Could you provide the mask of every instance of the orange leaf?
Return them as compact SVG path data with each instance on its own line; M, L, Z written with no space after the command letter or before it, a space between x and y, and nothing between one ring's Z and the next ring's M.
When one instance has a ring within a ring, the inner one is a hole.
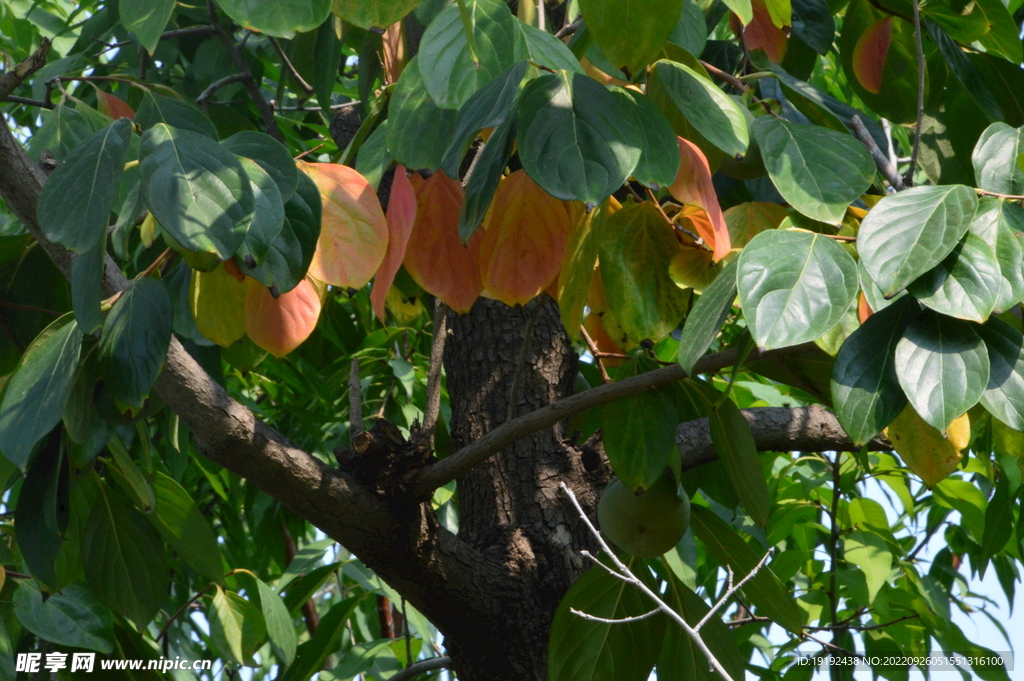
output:
M782 63L787 49L788 38L784 31L775 25L764 0L752 0L753 17L750 23L742 29L743 42L748 51L759 49L763 50L772 63Z
M400 21L393 24L386 29L382 37L382 42L385 72L389 83L396 83L399 79L406 63L405 54L403 23Z
M298 161L298 165L316 184L320 192L323 204L321 232L309 270L310 275L321 281L334 286L360 288L367 284L383 260L388 242L388 228L384 214L373 188L365 178L352 168L342 165L326 163L309 163Z
M495 298L511 306L522 305L531 300L546 288L556 277L560 268L570 227L570 215L565 203L554 198L542 189L522 170L517 170L500 182L484 222L484 236L480 246L480 267L483 286Z
M699 235L713 252L715 262L719 260L729 253L731 245L728 229L712 183L711 173L707 159L698 147L690 141L678 137L681 162L677 177L669 189L670 194L680 202L700 207L707 212L710 222L693 221Z
M249 278L245 316L245 329L250 339L261 348L278 357L288 354L306 340L315 328L321 309L321 301L313 285L305 278L296 287L275 299L267 288L254 279Z
M412 181L414 188L418 183L416 220L407 246L404 263L411 276L420 286L456 311L462 313L468 312L483 289L480 278L479 249L482 231L478 230L464 247L458 235L458 217L464 198L460 183L450 179L442 172L438 172L420 184L416 179Z
M134 110L124 101L109 93L105 92L94 85L97 97L97 109L103 114L115 120L122 118L127 118L134 121L135 114Z
M374 312L383 324L387 294L404 259L408 242L416 217L416 196L414 188L407 175L404 166L397 165L391 187L386 218L389 234L387 250L383 261L375 276L374 282L370 297Z
M854 48L852 61L854 73L862 87L874 94L880 94L882 85L884 66L892 35L892 16L874 22L859 38Z
M861 324L865 323L869 317L874 313L867 300L865 295L862 291L859 295L858 308L858 317Z

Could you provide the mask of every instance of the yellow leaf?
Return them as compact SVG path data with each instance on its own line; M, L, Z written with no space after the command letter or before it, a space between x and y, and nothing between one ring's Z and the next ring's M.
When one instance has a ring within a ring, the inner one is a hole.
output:
M702 292L716 277L721 267L713 262L713 253L704 249L683 247L672 259L669 266L669 275L679 288L691 288Z
M945 438L941 432L924 422L909 403L904 410L890 425L884 432L906 465L923 480L930 489L956 469L970 440L970 421L966 413L955 419L949 426Z
M202 334L211 341L225 348L230 346L245 334L245 307L248 287L229 273L223 264L208 272L192 271L190 290L190 307L197 327Z

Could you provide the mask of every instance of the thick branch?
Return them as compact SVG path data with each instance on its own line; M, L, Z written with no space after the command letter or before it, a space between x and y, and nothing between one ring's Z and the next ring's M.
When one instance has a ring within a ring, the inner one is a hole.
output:
M895 191L900 191L904 189L903 181L896 168L879 148L877 144L857 114L851 117L851 126L855 135L868 150L878 169L889 182Z
M27 58L5 73L0 78L0 101L5 99L30 76L44 66L52 44L49 39L43 38L38 48Z
M483 437L439 462L411 473L408 481L417 499L429 498L434 490L459 477L511 444L531 434L588 409L676 382L688 376L679 365L672 365L667 367L594 388L561 400L504 423ZM694 374L713 372L733 365L736 358L736 351L728 350L703 357L694 366ZM747 361L800 354L815 346L811 343L762 352L756 349L749 354Z
M813 452L836 451L857 451L861 448L854 444L843 430L834 414L820 405L813 405L806 407L789 408L781 407L758 407L740 411L748 423L759 451L794 451ZM680 424L677 434L677 441L682 457L682 467L688 470L717 459L717 454L712 444L707 417ZM877 438L868 444L868 450L891 451L891 444Z

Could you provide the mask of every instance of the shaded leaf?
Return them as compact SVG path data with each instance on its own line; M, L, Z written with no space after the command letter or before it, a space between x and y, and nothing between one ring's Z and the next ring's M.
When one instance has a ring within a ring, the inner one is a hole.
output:
M439 108L430 97L425 88L416 55L406 66L392 94L389 106L387 133L387 148L396 161L411 169L435 169L441 166L445 154L453 141L458 114L456 110Z
M40 192L37 213L40 228L49 240L57 242L80 254L95 246L106 232L108 221L113 208L131 134L131 121L120 119L96 133L73 151L58 165Z
M598 237L602 230L597 222L606 219L609 213L621 207L614 198L609 198L605 203L588 212L577 202L570 204L570 213L572 224L568 237L564 256L557 282L557 300L563 325L570 338L577 341L580 336L580 323L583 317L598 255L599 242Z
M998 319L991 319L984 325L976 328L987 349L990 365L990 369L988 381L980 401L987 411L1005 424L1018 431L1024 431L1024 336L1010 325Z
M643 0L632 2L621 2L617 0L579 0L580 11L586 18L588 30L603 53L615 67L624 67L631 72L637 72L655 60L679 19L683 6L683 0Z
M105 320L99 348L99 366L106 386L116 399L137 409L141 408L162 366L171 338L173 312L169 296L163 284L152 278L144 278L135 281L120 297Z
M151 90L143 91L142 102L138 108L133 122L144 130L148 130L160 123L164 123L174 128L193 132L207 137L213 140L218 140L219 136L213 123L201 110L190 102L179 99L157 95Z
M330 610L323 616L315 633L310 639L299 646L295 660L280 676L281 681L306 681L322 669L328 655L336 651L338 646L338 640L345 628L346 623L362 599L362 595L356 595L343 600L331 606Z
M486 144L479 150L474 169L466 184L465 199L460 209L458 219L458 237L465 243L470 239L484 220L496 190L511 156L514 146L517 121L517 116L514 112L509 119L494 129Z
M874 22L863 32L856 42L852 59L853 72L861 86L870 93L877 94L881 92L885 61L891 41L893 17L887 16Z
M261 263L266 256L272 244L280 234L284 226L285 210L277 184L265 170L253 160L246 158L241 158L242 166L250 180L254 198L254 212L244 239L237 251L238 262Z
M416 194L404 167L400 165L396 167L392 181L386 214L386 220L388 228L388 244L384 259L376 272L370 298L374 311L381 323L385 322L385 303L386 297L405 256L407 246L416 218Z
M739 409L730 399L725 399L712 408L708 417L711 440L743 507L755 522L763 528L767 524L771 502L754 439L749 426Z
M229 17L244 28L257 31L273 37L290 39L297 33L309 32L321 25L331 12L331 0L278 0L274 2L260 2L254 3L247 0L218 0L218 4Z
M540 76L527 85L519 99L518 149L523 168L547 192L562 200L578 200L594 205L601 203L619 187L633 171L639 160L644 139L637 127L628 104L584 74L562 72Z
M676 179L679 170L680 160L672 143L675 134L666 118L648 97L629 88L613 88L613 93L619 96L628 98L639 129L643 138L642 151L638 162L632 173L633 179L655 190L672 184Z
M251 159L270 175L277 186L283 202L288 202L294 192L299 180L299 171L288 150L284 145L265 133L247 130L236 133L222 141L221 145L236 155Z
M650 201L637 204L628 204L602 222L599 247L601 271L610 308L626 333L636 340L649 339L658 340L669 334L683 318L689 297L688 293L678 288L668 275L671 258L679 248L671 227L656 206Z
M269 639L283 661L287 665L293 661L296 653L297 639L293 622L290 614L281 597L270 587L261 580L254 578L257 584L260 605Z
M210 525L186 490L171 478L156 470L151 481L155 502L154 513L147 515L165 542L179 554L182 559L202 575L218 583L223 583L224 574L219 546Z
M298 173L299 180L294 194L285 204L285 220L281 232L271 246L264 261L254 269L245 268L249 275L266 286L275 288L279 293L289 292L302 281L312 261L321 229L322 204L319 191L315 183L304 173Z
M140 43L151 56L160 41L160 37L169 20L176 3L172 0L122 0L118 5L120 20L125 29L134 34Z
M896 369L900 384L909 400L923 420L940 431L945 431L951 422L976 404L982 395L988 383L990 363L985 346L971 324L927 311L909 324L896 349Z
M728 263L715 279L704 291L687 316L680 339L677 359L680 365L687 374L692 374L695 363L710 347L729 314L737 292L736 275L738 261L734 260Z
M25 350L15 371L3 386L3 400L0 404L0 450L4 457L24 472L28 467L31 454L37 442L57 425L70 395L82 342L82 332L71 315L65 315L46 327Z
M85 649L107 654L113 651L112 621L109 613L85 588L75 585L64 587L59 593L49 594L45 601L36 585L30 581L23 581L14 593L14 611L20 623L28 630L42 639L59 645Z
M385 29L400 20L415 9L420 2L416 0L332 0L333 12L348 22L364 29L378 28Z
M206 613L210 624L210 635L214 644L221 653L237 664L255 666L252 657L266 639L266 628L261 612L253 604L236 593L224 590L217 585L212 601L212 609Z
M59 428L54 430L44 442L38 454L28 468L14 511L14 535L26 566L37 580L53 589L63 586L61 576L57 568L57 562L63 546L69 521L68 489L69 481L68 464L61 450L61 432Z

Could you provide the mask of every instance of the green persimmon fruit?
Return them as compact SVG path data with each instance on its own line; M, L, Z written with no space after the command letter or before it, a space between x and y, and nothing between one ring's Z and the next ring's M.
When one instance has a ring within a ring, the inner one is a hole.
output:
M610 483L602 495L598 507L598 517L602 531L616 545L632 555L645 559L653 558L661 555L674 547L686 532L690 519L690 501L688 496L670 477L664 476L650 488L638 495L634 493L617 478Z

